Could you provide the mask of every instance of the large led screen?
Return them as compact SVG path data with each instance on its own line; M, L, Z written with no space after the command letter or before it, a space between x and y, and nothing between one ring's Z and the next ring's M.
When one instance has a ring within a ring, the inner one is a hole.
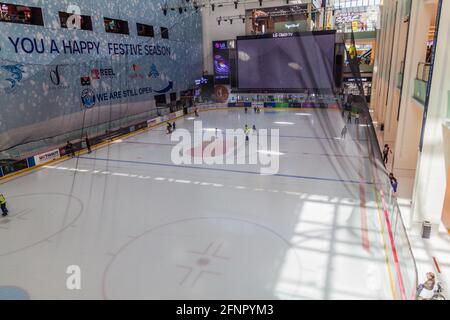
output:
M259 38L255 37L239 37L237 42L238 58L238 85L240 89L331 89L333 85L333 79L335 43L335 32L326 33L309 33L296 36L282 36L275 34L270 37Z

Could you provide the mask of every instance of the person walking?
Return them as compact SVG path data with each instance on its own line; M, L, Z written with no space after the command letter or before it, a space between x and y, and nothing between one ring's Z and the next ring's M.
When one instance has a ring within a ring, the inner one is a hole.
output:
M386 165L388 162L388 156L390 152L392 155L392 152L388 144L385 144L383 151L383 160Z
M6 199L4 195L0 192L0 205L2 212L2 216L4 217L8 215L8 210L6 204Z
M346 125L345 125L341 132L341 139L344 140L345 140L348 129Z

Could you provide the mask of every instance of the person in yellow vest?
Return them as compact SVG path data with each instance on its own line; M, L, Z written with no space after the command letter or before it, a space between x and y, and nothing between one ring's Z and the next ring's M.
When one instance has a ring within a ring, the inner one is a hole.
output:
M2 216L4 217L8 215L8 210L6 206L6 200L3 194L1 192L0 195L0 205L2 212Z

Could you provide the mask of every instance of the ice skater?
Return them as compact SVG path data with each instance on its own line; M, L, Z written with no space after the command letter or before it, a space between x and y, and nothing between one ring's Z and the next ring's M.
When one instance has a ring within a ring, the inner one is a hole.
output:
M4 195L0 192L0 205L2 212L2 216L5 217L8 215L8 210L6 204L6 199Z
M345 140L347 133L348 129L346 125L345 125L341 132L341 139L344 140Z
M352 115L350 111L348 113L347 119L347 123L351 124L352 122Z
M245 133L246 138L246 142L249 142L249 136L250 130L247 124L246 123L244 131Z
M195 117L199 117L199 115L198 108L195 108L194 111Z
M245 114L249 113L248 112L248 108L246 106L245 108Z
M252 129L255 133L257 130L256 125L253 125Z
M172 124L169 122L168 121L167 128L167 134L171 134L172 132Z
M172 130L175 131L176 129L176 124L174 121L172 125Z

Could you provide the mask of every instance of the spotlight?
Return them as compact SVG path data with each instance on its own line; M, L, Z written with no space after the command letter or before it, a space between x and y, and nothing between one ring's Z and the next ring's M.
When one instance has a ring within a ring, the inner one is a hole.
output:
M215 4L211 4L211 8L213 12L215 9Z
M239 8L238 7L238 1L235 1L234 4L235 5L235 9Z
M259 6L262 6L262 2L264 1L260 0L259 1Z

